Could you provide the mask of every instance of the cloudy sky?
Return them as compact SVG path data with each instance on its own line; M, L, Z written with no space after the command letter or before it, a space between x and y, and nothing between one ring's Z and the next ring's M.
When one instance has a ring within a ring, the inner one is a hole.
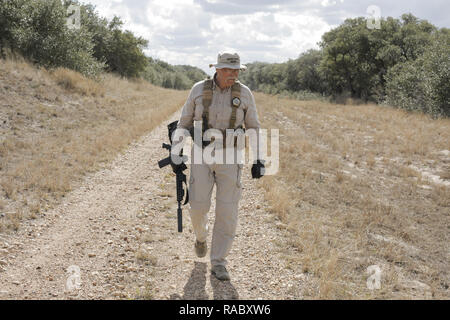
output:
M297 58L299 54L311 48L316 48L322 34L343 22L347 18L361 16L367 17L377 15L370 6L376 6L382 17L392 16L398 18L401 14L409 12L440 27L450 27L450 0L372 0L366 1L344 0L219 0L80 0L95 5L99 15L111 19L115 14L125 22L124 28L148 40L149 44L145 52L149 56L163 60L172 64L187 64L196 66L211 74L214 71L208 68L209 63L215 63L218 51L231 50L240 54L242 63L258 61L269 62L281 62Z

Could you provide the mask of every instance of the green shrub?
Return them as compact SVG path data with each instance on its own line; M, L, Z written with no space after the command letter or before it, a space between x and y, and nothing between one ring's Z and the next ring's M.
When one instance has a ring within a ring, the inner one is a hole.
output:
M17 51L18 47L17 46L16 40L19 35L17 33L20 28L23 21L25 20L26 14L23 9L26 3L26 0L16 0L12 1L8 0L2 0L0 3L0 54L2 58L6 58L6 51Z
M89 76L96 76L105 66L93 57L93 44L91 40L91 34L82 26L80 30L71 30L67 28L67 10L60 0L32 0L28 1L16 0L8 0L0 2L0 26L2 37L1 43L2 49L7 47L19 53L28 60L48 68L64 67L69 68Z
M415 60L402 63L396 65L390 69L386 76L386 102L391 105L400 107L409 110L419 110L432 115L436 117L441 116L450 116L450 35L441 32L427 48L422 55Z
M50 68L62 67L72 69L85 75L93 77L97 75L104 69L117 73L125 77L139 77L147 64L147 60L142 50L147 45L147 41L139 37L135 37L130 31L122 31L120 28L123 24L117 16L110 22L97 16L92 5L81 5L77 1L67 0L63 3L59 0L2 0L0 4L0 48L3 53L7 48L19 53L27 59L37 64ZM81 28L77 30L70 29L66 26L68 15L67 9L70 4L80 5Z

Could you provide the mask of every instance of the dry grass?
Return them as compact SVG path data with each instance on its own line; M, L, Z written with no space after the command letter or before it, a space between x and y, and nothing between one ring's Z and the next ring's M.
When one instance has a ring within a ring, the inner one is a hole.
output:
M136 253L136 257L137 261L143 264L148 265L156 266L157 264L157 257L153 255L152 255L146 250L142 248L140 248Z
M7 215L0 217L0 228L4 231L18 229L21 220L38 218L43 211L57 204L61 197L79 183L85 173L95 171L106 164L131 143L151 130L184 104L186 92L158 88L144 81L128 81L110 74L103 75L97 82L86 78L75 72L65 69L59 69L49 72L44 69L38 69L22 60L0 60L0 212L22 212L13 216Z
M69 91L81 94L82 95L99 96L104 97L105 89L103 85L85 77L79 73L65 68L58 68L52 72L52 75L56 81L57 84L63 88Z
M450 119L433 120L427 116L379 106L350 104L338 105L315 101L286 100L256 93L256 100L263 128L280 128L280 170L276 176L263 178L258 184L264 192L275 217L288 225L289 235L281 249L286 253L286 267L295 268L300 272L314 274L315 286L301 288L306 298L337 299L449 298L448 290L449 268L448 251L450 219L449 212L450 189L448 185L449 158L443 150L450 150ZM381 290L369 290L366 284L369 275L365 272L370 265L378 265L381 270ZM422 173L426 170L444 180L433 182Z

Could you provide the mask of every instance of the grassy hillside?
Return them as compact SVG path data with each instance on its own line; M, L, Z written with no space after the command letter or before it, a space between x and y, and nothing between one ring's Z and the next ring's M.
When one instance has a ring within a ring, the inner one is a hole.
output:
M38 69L25 62L20 62L0 60L0 232L18 228L21 220L37 217L74 187L84 173L97 170L100 165L110 160L131 142L152 129L169 115L181 107L186 97L186 92L170 90L156 87L143 80L133 81L125 80L110 74L104 76L99 83L95 82L67 69L59 69L49 72L44 69Z

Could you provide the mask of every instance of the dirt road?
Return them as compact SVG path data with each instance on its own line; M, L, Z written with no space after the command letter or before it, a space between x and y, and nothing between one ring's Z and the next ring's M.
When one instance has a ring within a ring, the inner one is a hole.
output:
M176 211L175 182L169 168L159 169L156 162L167 155L167 151L161 148L162 141L167 142L166 123L177 118L179 114L174 114L172 118L132 145L103 169L87 176L81 185L67 195L59 206L45 213L44 217L29 221L17 233L0 235L0 299L301 299L304 288L311 280L301 272L301 266L286 268L281 247L285 230L275 222L249 173L250 168L245 165L242 180L244 188L236 240L229 257L229 269L232 281L221 282L210 276L210 264L207 257L200 259L195 256L193 248L194 238L188 212L189 206L184 206L184 233L178 234L176 228ZM214 200L210 215L210 223L213 224Z

